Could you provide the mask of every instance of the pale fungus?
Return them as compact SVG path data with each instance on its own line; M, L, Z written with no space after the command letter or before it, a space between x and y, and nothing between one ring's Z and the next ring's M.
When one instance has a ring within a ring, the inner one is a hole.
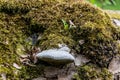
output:
M73 62L74 62L75 59L69 52L61 50L55 49L48 49L50 50L45 50L37 54L36 57L41 60L47 62L51 64L67 64Z

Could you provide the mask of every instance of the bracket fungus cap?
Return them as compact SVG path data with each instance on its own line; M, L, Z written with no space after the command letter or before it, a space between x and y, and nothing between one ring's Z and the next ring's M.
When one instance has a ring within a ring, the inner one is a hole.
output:
M40 60L44 61L48 63L56 65L54 64L67 64L73 62L74 62L75 59L74 56L72 56L69 52L56 49L48 49L50 50L45 50L37 54L36 57Z

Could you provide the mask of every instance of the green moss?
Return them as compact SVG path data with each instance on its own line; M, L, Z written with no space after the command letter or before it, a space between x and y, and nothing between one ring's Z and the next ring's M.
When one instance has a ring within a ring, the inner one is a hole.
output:
M116 32L114 33L114 29L111 25L111 29L109 26L110 29L109 30L107 26L106 28L103 24L99 25L95 23L91 22L86 22L86 24L80 27L80 31L79 29L78 33L75 34L75 38L79 40L84 40L85 43L79 46L79 50L78 50L81 54L85 55L89 58L93 60L93 62L97 64L102 67L107 67L109 63L112 58L112 56L116 55L119 52L114 50L117 49L116 40L115 33L119 31L116 31L115 29ZM79 35L76 35L77 34Z
M19 79L24 79L22 80L26 79L30 79L30 80L37 77L41 76L43 73L43 69L46 67L42 65L38 65L36 66L23 66L21 70L20 71L20 72L17 77Z
M107 67L109 63L113 56L115 56L118 52L118 47L116 42L119 38L120 40L120 34L119 36L120 31L118 30L112 25L110 17L105 12L98 8L94 7L90 4L85 2L76 2L65 0L67 1L61 0L27 0L23 1L17 0L12 0L8 1L4 0L0 0L0 74L2 73L6 73L8 79L14 79L12 80L19 79L29 79L37 77L42 74L41 68L42 70L41 66L31 67L25 66L21 64L19 55L24 54L26 54L26 48L30 49L32 45L27 42L26 39L35 33L39 35L39 34L42 35L40 41L39 39L36 45L37 46L39 46L42 50L59 47L58 46L58 44L64 44L68 45L68 47L75 50L80 54L82 54L89 58L93 62L102 67ZM16 63L22 67L20 70L13 67L13 63ZM61 20L65 20L68 25L68 29L65 30L63 21ZM71 23L69 21L73 22L76 27L77 28L70 28ZM81 45L79 44L79 40L84 40L85 43ZM16 74L14 73L19 72ZM97 75L96 73L95 76Z
M72 47L74 45L74 41L68 37L64 36L63 36L60 34L54 33L50 33L52 34L47 34L42 36L46 36L42 38L39 44L39 45L43 51L44 50L54 48L58 48L58 44L65 44L69 46L70 47ZM49 45L49 46L48 47L48 45Z
M18 14L22 13L20 14L26 14L28 12L33 8L35 8L39 6L40 5L40 1L35 0L37 1L31 1L27 0L23 1L17 1L13 0L9 1L4 0L0 0L0 12L2 12L6 13L10 15L13 14L15 14L20 13Z
M78 73L74 75L74 78L77 80L94 80L98 79L103 80L113 80L112 77L112 73L111 73L105 68L100 69L100 68L92 64L93 65L88 64L90 65L85 65L78 68Z
M7 16L8 17L7 15L2 15L5 16L1 18L2 22L1 20L0 26L1 30L0 31L1 36L0 37L0 44L1 42L0 51L0 73L5 73L9 76L7 77L11 77L15 78L16 76L12 73L15 73L16 70L18 70L13 67L13 63L19 63L19 57L16 55L14 50L17 43L21 43L23 41L20 41L21 36L23 38L19 31L19 30L21 26L18 27L12 20L11 22L10 16L8 20ZM6 18L7 20L7 21L5 20ZM15 31L17 30L18 32Z

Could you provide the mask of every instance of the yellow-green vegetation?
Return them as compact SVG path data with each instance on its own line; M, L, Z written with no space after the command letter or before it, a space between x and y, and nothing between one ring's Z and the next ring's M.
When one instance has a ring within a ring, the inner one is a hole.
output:
M114 10L106 10L106 11L111 17L111 18L115 19L119 19L120 21L120 11Z
M41 41L38 41L41 43L39 43L41 47L43 50L48 49L54 48L58 48L58 44L65 44L65 43L70 46L73 46L74 45L74 41L70 38L62 35L60 34L55 33L52 33L44 35L45 36L42 40L41 38ZM43 43L42 41L43 39ZM53 43L53 41L54 41L54 42ZM48 45L49 45L49 46L48 47Z
M78 54L82 54L89 58L94 63L102 67L107 67L109 63L109 62L112 58L114 56L118 53L118 48L116 44L116 42L119 38L119 31L112 25L110 17L103 11L102 10L92 6L91 4L84 2L64 0L9 0L11 1L5 0L0 0L0 74L5 73L7 77L8 80L18 80L22 79L26 80L27 79L31 79L41 75L42 71L41 71L43 67L41 66L31 67L25 66L21 64L19 55L21 54L25 54L26 52L26 48L30 47L31 46L26 40L28 37L35 33L42 35L40 40L38 40L36 46L40 47L42 51L43 50L58 47L58 44L64 44L68 45L68 47L75 50ZM15 63L22 67L22 69L18 69L13 66L14 62ZM80 45L79 44L79 40L84 40L84 44ZM71 25L71 21L76 27L70 27Z
M25 79L29 79L36 76L40 75L42 68L38 66L39 67L31 67L23 66L20 61L20 57L19 54L25 53L25 51L22 47L24 47L25 48L30 45L24 40L27 38L27 35L26 35L28 32L27 28L28 26L22 16L25 16L28 11L29 13L30 7L33 8L38 6L37 4L39 3L40 5L40 2L34 1L24 0L26 1L21 1L17 2L16 0L7 1L3 0L4 1L0 0L0 74L6 74L7 78L7 80L16 80ZM23 69L18 69L12 65L14 64L14 63L18 64ZM21 45L23 46L21 47L20 47ZM19 53L20 51L22 53ZM32 75L35 74L37 75ZM19 49L19 52L18 51Z
M112 73L111 73L105 68L103 68L101 69L96 66L92 64L87 64L89 65L83 65L85 66L78 67L78 73L74 75L74 78L77 80L113 80L112 77Z

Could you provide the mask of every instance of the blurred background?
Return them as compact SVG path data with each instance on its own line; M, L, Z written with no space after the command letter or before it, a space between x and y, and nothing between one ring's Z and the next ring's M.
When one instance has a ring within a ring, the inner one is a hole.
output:
M120 0L86 0L88 1L94 5L102 8L102 9L113 10L120 10Z

